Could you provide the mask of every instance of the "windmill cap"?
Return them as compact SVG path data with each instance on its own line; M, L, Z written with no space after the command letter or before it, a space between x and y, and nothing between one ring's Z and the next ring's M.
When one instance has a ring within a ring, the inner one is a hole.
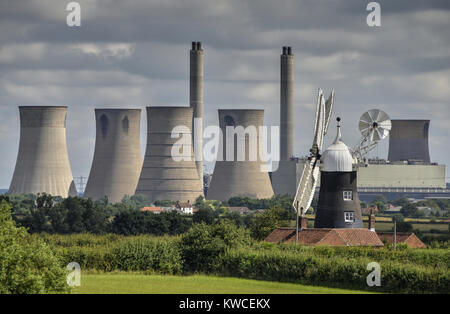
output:
M340 118L338 118L337 133L336 139L333 144L328 147L322 155L321 159L323 166L321 171L332 172L352 172L353 158L349 149L346 144L342 142L341 138L340 125Z

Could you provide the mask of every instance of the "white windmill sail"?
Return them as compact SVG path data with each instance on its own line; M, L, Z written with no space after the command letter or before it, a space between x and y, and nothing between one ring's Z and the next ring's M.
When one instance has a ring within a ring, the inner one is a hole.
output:
M325 136L328 130L329 123L331 119L332 112L334 100L334 89L330 94L328 98L325 103L325 121L324 134Z
M334 93L331 94L327 101L328 107L324 99L322 91L319 89L316 112L313 143L311 151L311 157L308 158L308 161L305 165L295 194L293 206L297 210L298 214L303 215L309 208L312 201L319 176L319 153L322 148L325 132L328 127L328 122L325 121L331 114Z

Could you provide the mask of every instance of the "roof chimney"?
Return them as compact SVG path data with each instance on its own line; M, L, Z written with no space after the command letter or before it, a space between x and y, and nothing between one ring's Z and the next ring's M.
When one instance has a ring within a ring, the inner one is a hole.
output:
M368 226L369 230L375 232L375 216L371 210L369 217L369 219Z

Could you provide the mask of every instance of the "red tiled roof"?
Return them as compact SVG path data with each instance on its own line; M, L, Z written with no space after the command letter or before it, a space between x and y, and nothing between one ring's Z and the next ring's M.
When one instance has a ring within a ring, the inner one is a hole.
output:
M342 239L350 246L383 246L383 244L376 233L365 228L357 228L353 229L333 229L333 231L337 232Z
M300 244L309 245L320 245L343 246L383 246L382 242L379 238L376 233L364 228L346 229L331 229L307 228L299 231L298 239ZM295 228L277 228L264 240L268 242L285 243L295 243Z
M397 233L396 236L396 242L399 243L406 243L409 247L414 248L426 248L426 245L413 233ZM380 239L385 241L390 244L394 244L394 233L392 232L377 232L378 235Z
M270 234L266 237L265 241L268 242L272 242L277 243L284 242L290 238L290 237L294 236L294 241L295 239L295 229L289 228L277 228Z
M141 208L141 211L159 212L162 212L162 209L160 207L156 207L148 206L149 207L145 207Z
M307 245L314 245L319 243L330 231L330 229L303 229L299 231L299 243ZM291 229L294 231L294 236L291 238L283 242L287 243L295 243L295 229Z

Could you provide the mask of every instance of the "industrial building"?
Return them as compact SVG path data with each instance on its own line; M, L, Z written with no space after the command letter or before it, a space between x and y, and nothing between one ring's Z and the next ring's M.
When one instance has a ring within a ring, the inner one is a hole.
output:
M171 200L183 202L190 201L192 204L198 196L203 196L203 191L202 186L194 159L192 144L192 130L193 108L187 107L147 107L147 145L142 169L136 191L135 193L145 195L151 203L157 200ZM179 139L172 137L173 128L181 126L185 127L180 132L180 136L184 138L188 138L188 143L180 144ZM175 160L172 156L172 150L182 151L182 160ZM186 153L184 149L188 150Z
M111 203L115 203L120 202L125 195L134 195L141 171L142 161L140 142L140 127L141 109L95 109L96 129L96 138L94 155L90 173L84 194L84 196L97 200L106 196Z
M260 127L263 125L264 115L264 110L238 109L233 110L219 110L219 125L223 135L222 143L215 166L212 179L207 194L207 199L226 201L230 198L236 196L245 196L253 198L269 198L274 195L265 163L261 158L260 154L258 153L255 160L251 160L249 153L249 135L236 140L236 136L228 136L226 133L226 126L239 126L245 129L248 127L254 127L256 131L257 152L259 152L261 141ZM232 140L234 144L234 156L233 160L227 160L227 140ZM238 145L243 144L246 158L242 161L237 160Z
M283 47L280 57L280 160L277 167L277 171L269 173L274 193L278 195L286 194L295 195L297 185L300 179L305 163L304 159L295 158L293 152L294 139L293 124L294 110L293 101L294 65L294 56L292 52L292 47Z
M192 47L190 51L190 78L189 101L190 107L193 108L193 117L195 124L193 121L193 132L195 161L197 169L202 186L203 186L203 150L202 152L203 144L203 87L204 73L203 58L204 52L202 48L201 42L192 42Z
M77 195L69 160L66 141L66 123L67 107L63 106L19 106L20 118L20 138L19 149L15 169L8 193L11 194L22 194L31 193L35 194L44 192L56 196L64 197Z
M428 143L428 132L430 124L430 120L392 120L392 131L390 132L389 151L388 155L395 160L377 159L368 159L357 166L358 176L358 188L359 196L362 201L370 201L378 195L383 195L389 200L394 200L405 196L420 199L440 197L450 197L450 190L446 186L446 166L430 162ZM288 161L280 161L278 171L271 173L271 180L275 194L284 194L295 195L295 190L307 159L303 158L292 158ZM320 180L316 191L319 192Z
M361 199L365 201L370 201L377 195L383 195L389 200L397 199L405 196L420 199L438 197L450 197L450 190L446 188L445 176L446 170L445 165L440 165L430 162L430 157L428 139L430 120L391 120L392 124L392 128L389 137L389 145L388 160L378 159L373 159L369 160L364 164L359 165L358 174L358 189Z

